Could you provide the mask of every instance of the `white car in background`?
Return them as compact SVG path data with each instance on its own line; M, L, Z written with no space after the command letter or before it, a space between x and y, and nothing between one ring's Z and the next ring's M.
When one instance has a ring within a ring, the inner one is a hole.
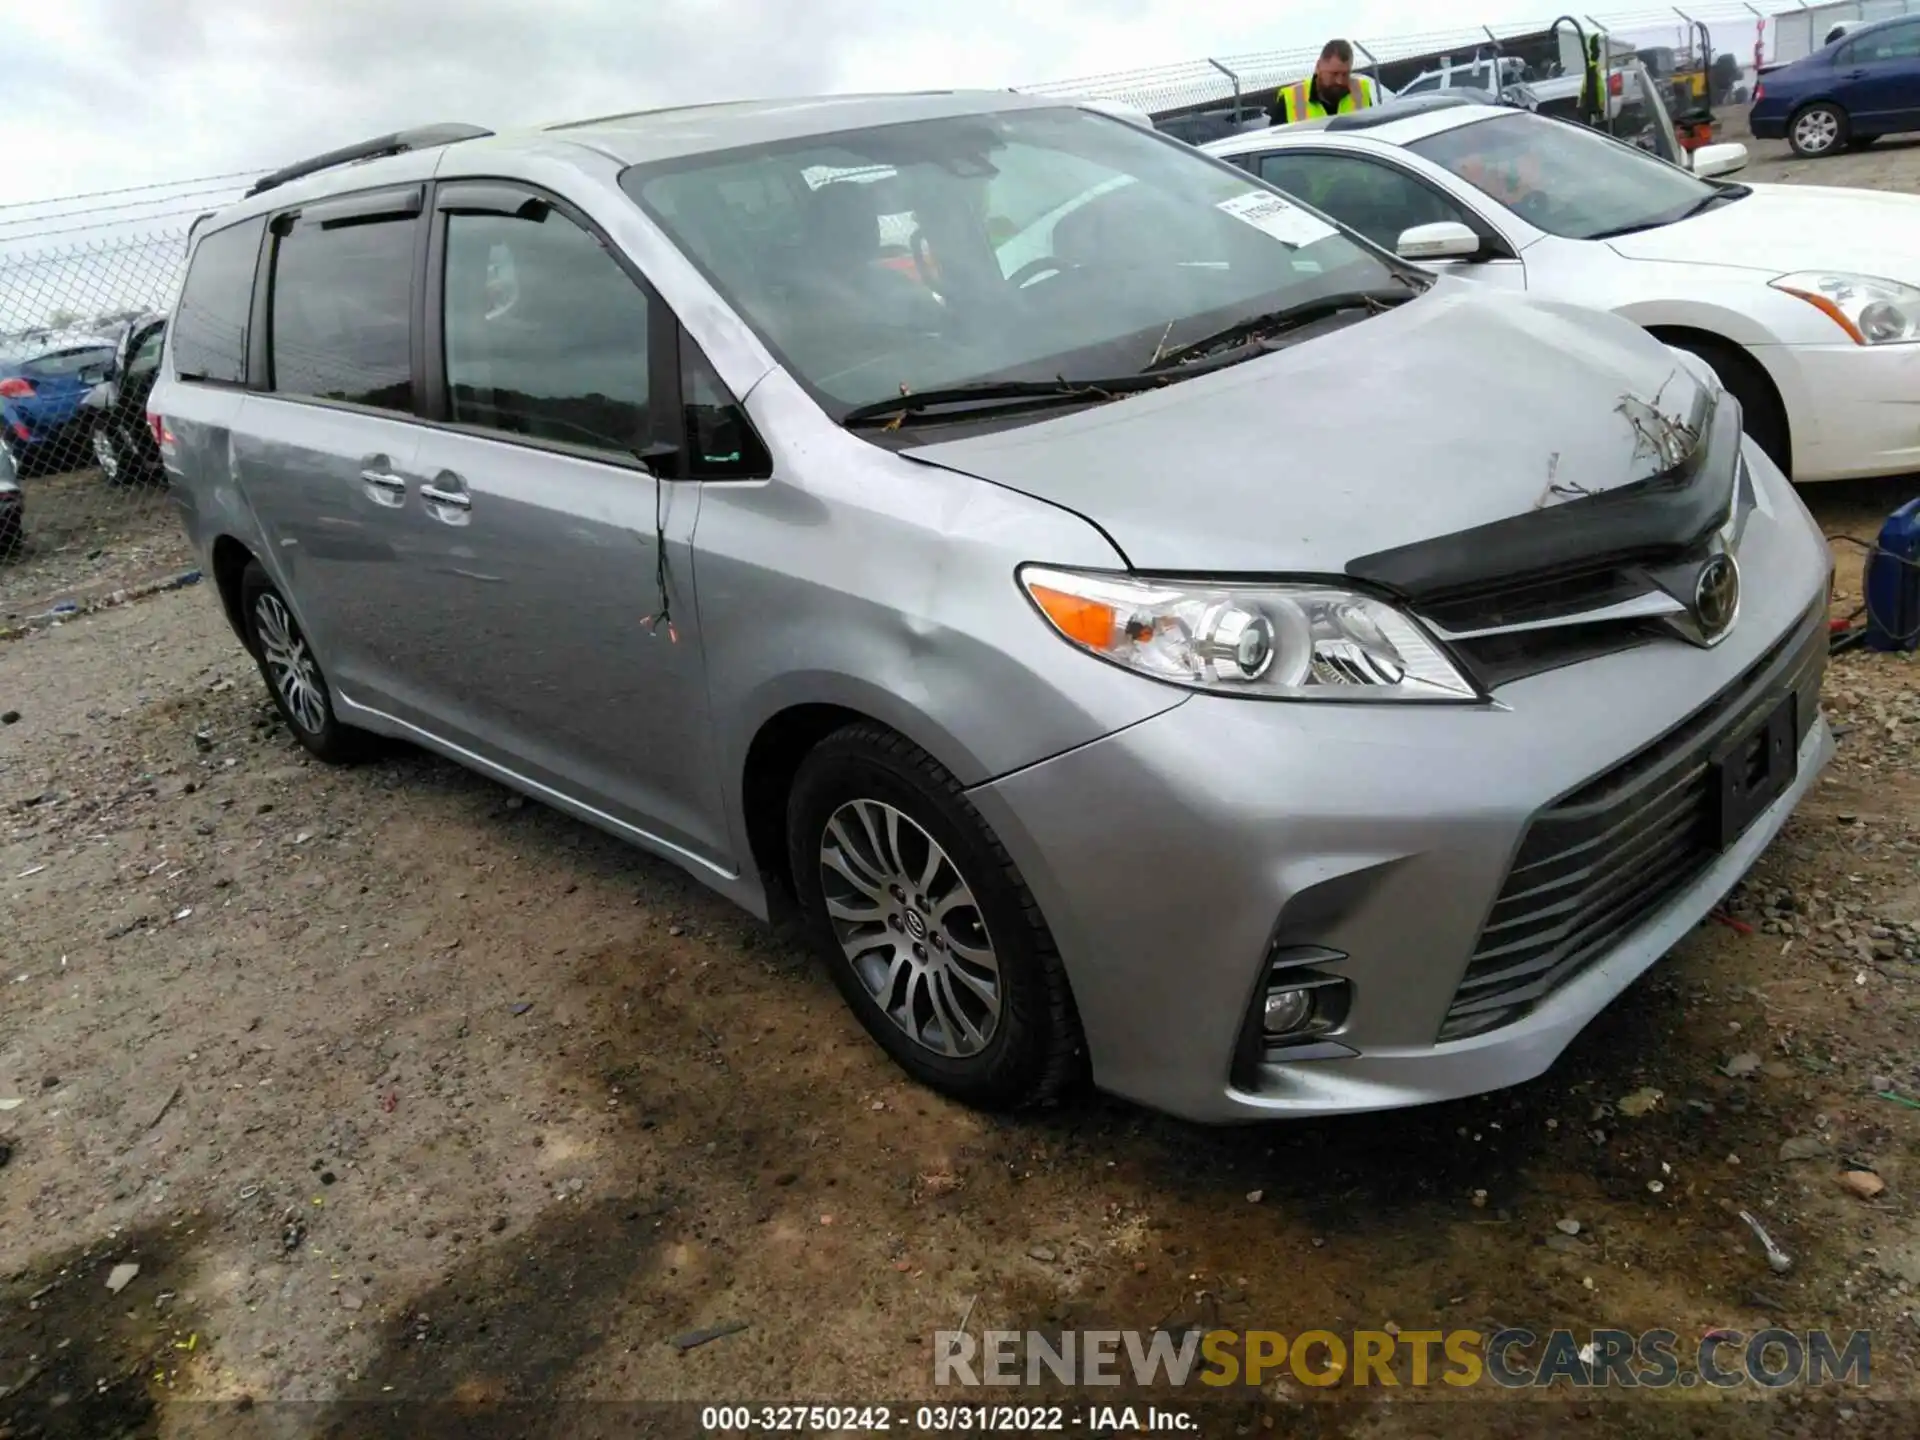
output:
M1433 95L1329 120L1228 137L1203 147L1339 220L1385 249L1457 276L1615 312L1710 363L1742 404L1748 432L1798 482L1920 471L1920 198L1886 192L1803 185L1746 185L1711 179L1745 165L1744 146L1715 146L1696 151L1691 173L1589 128L1519 110Z

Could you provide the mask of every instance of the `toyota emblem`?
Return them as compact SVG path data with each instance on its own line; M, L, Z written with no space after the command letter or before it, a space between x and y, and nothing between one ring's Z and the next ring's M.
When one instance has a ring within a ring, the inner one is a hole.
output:
M1693 600L1694 618L1703 637L1710 641L1721 637L1733 623L1738 611L1740 591L1740 579L1737 564L1729 554L1721 553L1713 556L1703 565L1696 579Z

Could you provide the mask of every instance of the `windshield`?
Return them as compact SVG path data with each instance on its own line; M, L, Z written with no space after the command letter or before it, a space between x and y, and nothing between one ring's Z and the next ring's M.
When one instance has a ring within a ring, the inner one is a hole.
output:
M1522 112L1466 124L1411 143L1407 148L1457 175L1544 232L1577 240L1673 222L1696 210L1702 202L1721 191L1642 149L1624 145L1588 127Z
M797 376L835 414L905 393L1010 380L1078 380L1138 373L1158 355L1244 317L1392 282L1394 265L1322 219L1217 161L1120 120L1064 107L915 122L745 148L628 171L622 183Z

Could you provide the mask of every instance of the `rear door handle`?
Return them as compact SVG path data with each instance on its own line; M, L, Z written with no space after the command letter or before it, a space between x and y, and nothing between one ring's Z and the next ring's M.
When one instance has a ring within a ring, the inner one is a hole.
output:
M367 495L377 504L390 508L398 508L404 504L407 486L405 479L375 464L370 464L360 472Z

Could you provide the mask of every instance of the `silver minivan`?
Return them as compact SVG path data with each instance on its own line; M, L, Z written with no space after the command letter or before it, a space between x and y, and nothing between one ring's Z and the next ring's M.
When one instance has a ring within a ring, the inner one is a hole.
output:
M458 125L386 137L283 170L197 229L150 416L192 538L292 732L322 760L353 759L376 736L412 740L669 859L758 915L792 893L860 1022L915 1077L976 1105L1045 1102L1079 1081L1207 1121L1370 1110L1475 1093L1538 1075L1587 1021L1704 916L1780 828L1833 749L1819 710L1829 556L1809 517L1707 368L1618 319L1433 277L1222 162L1123 119L1047 98L944 93L704 106L495 135Z

